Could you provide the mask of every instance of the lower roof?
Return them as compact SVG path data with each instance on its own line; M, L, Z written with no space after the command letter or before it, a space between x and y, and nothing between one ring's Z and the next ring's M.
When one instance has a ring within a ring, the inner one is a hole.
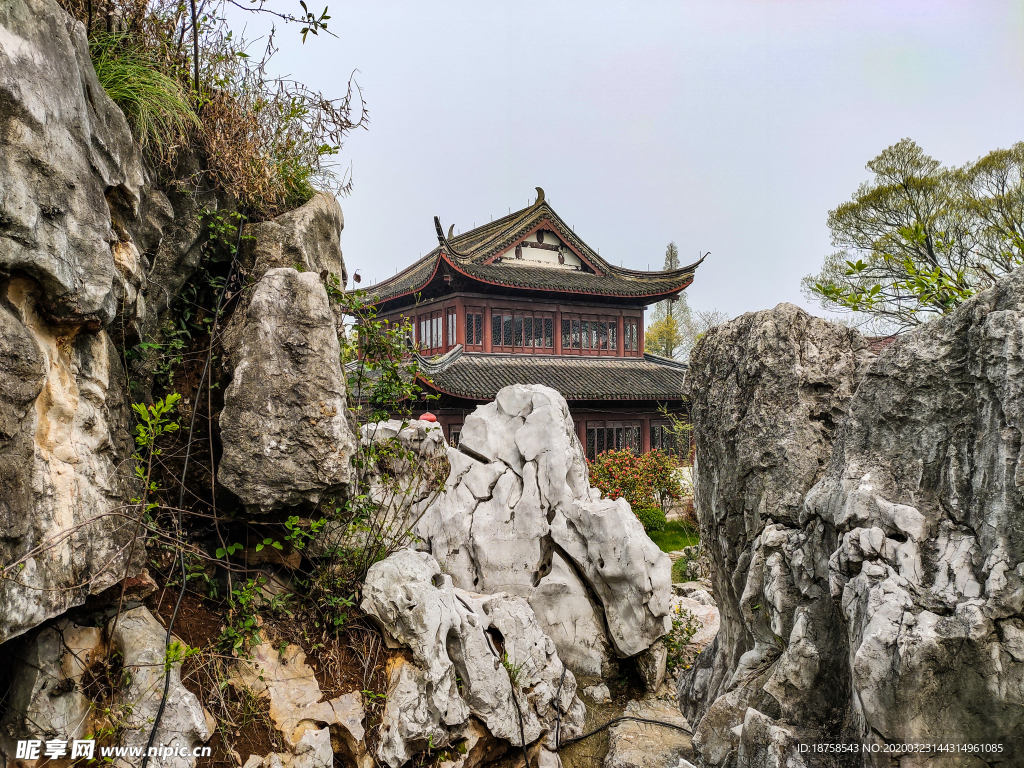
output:
M648 354L635 358L622 358L517 354L498 354L464 353L461 344L441 357L421 359L422 372L436 391L469 399L492 400L503 387L516 383L545 385L557 390L569 401L614 400L643 400L678 401L684 399L682 392L687 366L680 362Z

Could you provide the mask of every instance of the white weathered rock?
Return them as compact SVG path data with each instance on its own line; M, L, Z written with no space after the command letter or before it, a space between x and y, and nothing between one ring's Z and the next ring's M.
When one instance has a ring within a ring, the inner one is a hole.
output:
M356 439L348 418L345 377L340 362L338 330L326 290L317 274L276 267L263 275L245 309L236 312L225 335L225 350L234 375L226 391L220 422L224 453L218 469L218 481L238 496L251 512L265 512L284 507L316 504L324 494L341 489L349 480Z
M579 674L602 675L617 657L635 657L669 630L670 562L648 537L625 501L600 500L598 491L589 486L585 457L564 399L552 389L536 385L515 385L501 389L494 402L480 407L465 420L459 450L449 449L451 471L444 495L427 510L415 531L460 589L489 593L502 591L525 597L563 657Z
M251 755L242 768L334 768L334 754L332 746L330 729L326 728L305 730L300 740L293 746L292 751L283 753L271 753L265 756Z
M589 686L583 689L583 694L596 703L601 704L609 703L611 700L611 695L608 686L604 683L600 683L595 685Z
M145 748L163 694L166 653L166 631L144 606L120 614L108 627L112 650L120 654L128 683L118 694L118 701L124 712L126 727L121 736L120 746L131 748ZM189 756L194 748L202 745L213 735L207 717L199 701L181 683L181 659L170 664L170 682L164 710L153 745L157 748L168 747L188 750ZM160 764L176 768L193 768L197 758L172 755L162 760ZM134 768L133 760L117 758L114 765Z
M338 279L339 286L342 290L347 282L347 273L339 243L344 224L344 216L336 197L324 192L317 192L308 202L271 220L246 225L241 258L243 266L251 273L260 277L271 269L299 267L303 270L319 274L324 271Z
M583 705L575 695L576 679L563 665L552 642L542 631L525 599L504 594L482 595L457 589L430 554L403 549L371 567L364 584L362 610L376 619L392 640L412 649L413 663L396 662L390 672L391 682L383 720L378 758L396 768L429 744L441 748L462 737L471 715L480 720L492 735L513 745L532 744L543 737L550 739L558 709L562 712L562 734L571 735L582 723ZM520 723L517 701L523 716Z
M1024 751L1024 676L1019 633L1024 605L1024 545L1017 534L1024 502L1020 490L1020 431L1024 414L1024 273L1017 272L947 316L900 337L872 362L856 333L810 318L792 306L746 316L711 331L691 356L690 382L697 446L697 505L706 546L714 561L715 593L721 612L721 632L679 683L680 704L695 727L694 744L706 766L817 766L797 745L836 739L867 744L941 742L1001 744L1006 755ZM835 765L888 766L889 756L880 751L845 757ZM963 755L928 755L928 766L965 766Z
M253 648L249 658L237 660L231 679L232 684L268 701L270 718L295 758L309 752L307 759L313 759L316 752L302 747L304 743L319 744L319 736L309 734L326 726L348 761L360 768L372 768L372 760L365 745L364 712L361 692L354 691L324 702L313 671L306 663L305 653L297 645L289 644L282 649L268 640Z

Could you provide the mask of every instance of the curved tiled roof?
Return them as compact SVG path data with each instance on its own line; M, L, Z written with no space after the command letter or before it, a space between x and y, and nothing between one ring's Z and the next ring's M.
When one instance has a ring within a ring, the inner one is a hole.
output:
M367 289L367 293L381 302L422 290L443 265L472 279L495 285L568 293L582 293L594 295L637 297L655 297L677 292L692 282L698 262L676 270L645 272L617 267L603 259L574 233L542 197L537 203L490 223L453 237L398 274ZM578 271L539 266L533 267L520 262L496 260L498 256L541 226L552 229L593 271Z
M639 358L620 358L515 354L464 354L460 345L441 357L421 360L422 370L435 390L468 399L492 400L501 388L515 383L547 385L557 390L568 400L682 400L683 383L687 367L680 362L647 354Z

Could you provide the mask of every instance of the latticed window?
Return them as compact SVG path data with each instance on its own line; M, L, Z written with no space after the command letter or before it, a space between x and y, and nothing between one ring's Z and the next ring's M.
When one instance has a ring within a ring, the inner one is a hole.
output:
M444 346L443 329L443 312L439 310L434 312L420 315L418 325L418 344L421 352L434 353L442 351Z
M553 349L553 317L539 313L525 313L514 310L500 310L494 309L492 313L492 332L492 347L508 351L549 350Z
M483 337L483 312L482 308L470 307L466 311L466 339L465 344L469 347L482 347L484 342Z
M592 460L605 451L614 450L628 450L639 454L642 450L642 421L588 421L586 433L586 448L588 458Z

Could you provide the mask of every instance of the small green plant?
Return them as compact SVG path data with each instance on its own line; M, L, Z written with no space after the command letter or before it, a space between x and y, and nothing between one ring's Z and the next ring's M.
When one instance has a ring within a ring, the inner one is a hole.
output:
M273 539L272 537L267 537L261 542L256 544L255 548L257 552L262 551L265 547L270 546L281 551L284 548L282 543Z
M164 667L165 673L170 670L173 665L182 663L186 659L199 654L200 648L191 648L176 640L167 647L165 654Z
M634 513L643 525L645 531L649 533L664 531L666 524L666 516L664 511L659 507L652 507L648 508L638 507L633 509Z
M157 446L157 442L162 435L178 431L179 425L169 418L181 396L177 393L171 393L164 398L158 399L150 406L140 403L133 403L132 407L138 419L135 436L136 452L132 455L135 462L135 475L143 484L143 496L131 499L133 504L142 505L147 514L157 507L158 503L151 498L160 490L152 478L154 461L163 453Z
M525 662L515 664L510 658L506 650L502 655L501 663L508 674L512 686L517 689L521 687L521 683L522 673L525 667Z
M227 620L222 629L219 644L222 649L235 656L242 654L250 642L258 643L260 622L258 610L262 600L262 589L266 582L266 577L260 576L248 580L234 589L229 600L230 605L227 615Z
M216 558L221 559L226 556L230 556L243 549L243 544L235 542L227 545L226 548L217 548L215 552Z
M283 538L290 543L293 549L297 551L301 551L311 542L315 539L317 535L326 523L325 519L320 519L311 521L307 530L302 524L299 516L290 516L284 524L287 532Z
M672 616L672 629L663 641L667 651L667 660L666 667L670 672L681 667L689 668L685 661L687 648L695 634L701 629L702 625L699 619L690 612L678 606Z

